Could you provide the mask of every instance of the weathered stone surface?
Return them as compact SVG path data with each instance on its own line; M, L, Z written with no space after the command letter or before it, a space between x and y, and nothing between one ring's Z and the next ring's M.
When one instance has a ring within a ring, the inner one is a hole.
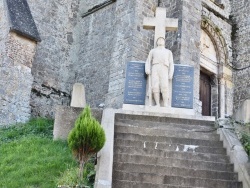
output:
M249 3L245 1L225 0L220 1L224 8L209 0L182 1L170 0L144 0L140 1L128 0L120 0L84 18L80 18L84 10L88 10L105 1L105 0L86 1L74 0L37 1L27 0L42 41L38 46L32 69L34 80L32 88L31 100L32 114L38 116L54 117L54 106L58 104L69 105L72 85L77 82L85 83L87 102L92 106L99 106L102 102L107 107L121 108L123 101L126 63L130 61L145 61L149 51L154 45L154 31L144 30L142 25L144 17L154 17L155 8L159 5L168 9L166 17L179 19L177 32L166 32L166 47L173 52L174 63L181 64L188 62L195 67L194 100L194 108L199 115L201 111L201 103L199 99L200 50L201 16L207 17L214 25L225 40L218 49L226 49L227 55L222 58L225 66L230 69L230 62L236 62L239 69L249 65L248 57L249 51L248 43L249 37L248 17L243 15L248 13ZM12 62L6 58L5 46L10 26L8 22L7 3L1 0L0 5L0 24L0 66L10 66ZM234 104L237 108L243 101L249 97L249 76L249 68L234 73L235 91ZM213 75L212 114L217 116L219 109L219 93L220 75ZM224 86L225 94L225 113L231 114L233 105L233 85L231 80L227 79ZM229 18L232 2L232 6L233 30ZM235 49L234 54L234 61L232 57L232 49ZM231 35L235 45L231 44ZM214 32L208 36L213 37Z
M246 99L250 99L250 46L248 45L250 42L250 24L248 16L250 8L250 5L248 1L242 1L232 0L232 18L233 26L232 30L233 48L233 65L236 69L234 71L234 108L235 112L239 108Z
M250 99L247 100L242 103L242 104L235 113L234 116L235 119L240 122L249 123L250 121Z
M66 140L71 129L74 127L75 123L76 120L81 112L82 112L83 108L81 108L62 106L58 105L56 108L56 112L54 125L53 136L54 134L54 139L61 139ZM92 114L101 124L102 114L102 110L98 109L92 109Z
M31 113L30 104L30 96L33 77L31 73L31 69L33 58L35 53L36 43L33 41L11 32L5 40L4 49L5 50L3 62L1 62L0 71L0 77L1 75L0 84L0 126L7 126L19 122L23 122L27 121L30 117Z
M84 85L80 83L75 83L73 86L73 88L71 100L71 105L69 106L73 107L77 107L84 108L86 105L85 92Z
M10 23L11 21L11 30L29 38L36 41L41 41L36 25L33 19L32 15L30 11L29 6L26 0L7 0L7 5L9 13Z
M9 67L9 68L4 67L0 67L0 73L1 77L0 82L0 126L7 126L19 122L23 122L27 121L30 117L30 108L29 104L30 100L31 87L33 79L30 69L22 67L20 66Z
M77 24L79 5L79 0L72 0L74 1L64 0L47 1L41 0L35 1L27 0L34 19L38 27L42 42L38 44L36 53L32 69L32 73L34 77L34 81L32 87L31 99L32 115L37 116L54 117L55 107L57 105L70 105L70 98L73 84L78 81L75 80L76 75L74 70L73 72L74 63L78 63L77 54L80 44L78 38L78 32L81 32Z

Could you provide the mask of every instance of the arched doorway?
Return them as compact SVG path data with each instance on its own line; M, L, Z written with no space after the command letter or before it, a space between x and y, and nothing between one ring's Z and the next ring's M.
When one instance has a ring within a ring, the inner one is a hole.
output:
M232 100L233 96L231 91L233 86L232 81L232 72L229 61L228 54L228 48L225 40L219 27L214 24L208 17L202 15L201 28L201 43L200 47L201 55L200 62L201 76L204 72L210 79L211 93L210 100L211 98L210 107L210 113L212 116L224 118L226 114L231 114L232 110Z
M199 99L202 103L202 115L207 116L211 116L211 115L215 116L219 115L215 112L218 111L218 102L216 105L216 98L218 98L217 92L217 90L213 88L218 88L216 84L214 83L213 79L218 73L218 59L217 57L218 55L216 51L216 47L213 42L212 40L207 33L203 30L201 31L200 50L201 55L200 62L200 82Z

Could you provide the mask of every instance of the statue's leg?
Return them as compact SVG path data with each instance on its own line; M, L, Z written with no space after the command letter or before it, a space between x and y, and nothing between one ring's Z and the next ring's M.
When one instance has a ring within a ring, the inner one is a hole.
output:
M154 98L156 105L156 106L160 106L160 96L159 92L153 92Z
M168 68L166 66L162 66L160 78L160 85L163 101L164 108L165 107L169 106L168 105L169 95L169 91L168 82L169 84L168 75Z
M164 107L167 107L168 105L169 96L168 98L168 92L162 92L163 101L164 103Z
M151 82L152 80L151 84L153 95L154 100L156 104L156 106L160 106L160 85L159 85L160 83L158 71L159 66L157 65L153 65L152 68L152 75Z

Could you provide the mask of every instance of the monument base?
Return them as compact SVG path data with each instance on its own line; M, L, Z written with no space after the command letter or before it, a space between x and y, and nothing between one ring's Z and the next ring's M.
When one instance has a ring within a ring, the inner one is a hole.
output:
M148 112L160 113L171 114L188 115L194 116L195 114L195 110L193 109L178 108L168 107L161 107L153 106L137 105L127 104L123 104L123 110L133 111Z

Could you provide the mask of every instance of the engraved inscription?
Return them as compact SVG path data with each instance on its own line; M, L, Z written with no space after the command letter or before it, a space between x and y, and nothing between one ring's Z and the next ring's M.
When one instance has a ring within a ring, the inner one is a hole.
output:
M146 82L145 67L145 63L143 62L129 62L127 63L126 78L125 85L124 100L124 104L130 104L143 105L145 104L146 88Z
M187 108L192 109L193 107L193 90L194 68L190 66L182 65L175 65L175 70L173 79L173 83L172 102L172 107L183 108Z

